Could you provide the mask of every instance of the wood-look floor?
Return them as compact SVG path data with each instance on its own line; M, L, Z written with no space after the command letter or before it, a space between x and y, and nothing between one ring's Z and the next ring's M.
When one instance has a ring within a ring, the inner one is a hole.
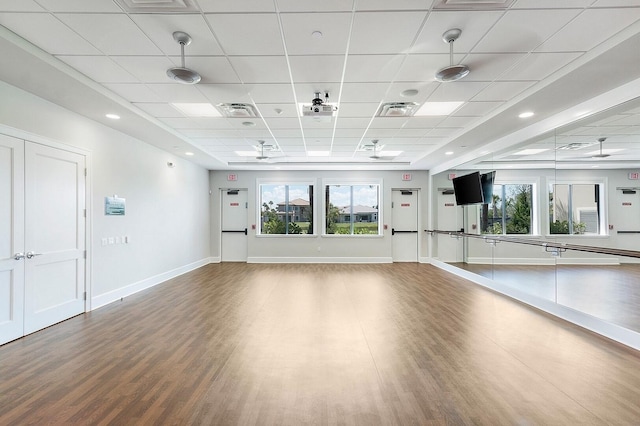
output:
M332 424L361 425L392 424L513 425L640 424L640 354L634 351L489 291L427 264L353 265L265 265L230 263L209 265L111 305L74 318L0 347L0 425L86 424L142 425L151 424Z

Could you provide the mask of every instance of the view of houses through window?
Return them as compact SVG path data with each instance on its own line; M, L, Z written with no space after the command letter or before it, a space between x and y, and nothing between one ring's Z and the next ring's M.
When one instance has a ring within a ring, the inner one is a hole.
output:
M325 234L364 235L380 235L379 219L379 185L325 185Z
M260 201L261 209L260 234L314 234L313 217L313 185L262 184L260 188Z

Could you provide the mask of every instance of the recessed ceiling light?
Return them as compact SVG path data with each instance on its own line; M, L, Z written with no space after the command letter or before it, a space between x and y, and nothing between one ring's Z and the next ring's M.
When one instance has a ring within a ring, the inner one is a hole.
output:
M109 113L105 115L105 116L110 119L117 120L121 118L119 115L111 113Z
M522 150L513 154L514 155L518 155L522 156L527 155L533 155L541 153L550 150L546 148L544 149L528 149Z
M171 103L172 106L187 116L192 117L222 117L221 113L210 103Z
M311 33L312 38L316 39L320 39L323 38L323 33L321 31L317 31L317 30Z
M445 152L445 155L452 155L455 153L452 151L449 151Z
M191 152L187 151L189 152L185 152L185 155L189 156L193 156L194 154L195 153Z
M534 114L533 112L529 111L525 112L524 112L520 114L519 113L519 118L528 118L533 116Z
M449 115L461 106L465 102L425 102L418 110L413 116L442 116Z
M415 96L420 92L416 89L409 89L402 91L401 94L402 97L411 97Z

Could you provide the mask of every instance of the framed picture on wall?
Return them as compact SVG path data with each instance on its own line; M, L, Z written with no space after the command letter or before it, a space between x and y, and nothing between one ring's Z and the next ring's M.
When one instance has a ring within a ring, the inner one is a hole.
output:
M120 198L115 195L111 197L105 197L105 215L125 215L125 206L126 202L124 198Z

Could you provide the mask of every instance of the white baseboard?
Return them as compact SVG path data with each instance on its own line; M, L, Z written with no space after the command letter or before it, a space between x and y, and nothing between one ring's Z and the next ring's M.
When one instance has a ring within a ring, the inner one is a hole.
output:
M221 257L219 256L215 256L217 257L212 257L208 258L210 259L209 263L221 263Z
M391 257L249 257L246 263L349 263L353 264L372 263L392 263L393 261Z
M558 304L553 301L534 296L504 284L499 283L495 281L437 260L431 260L433 265L470 281L498 292L519 301L606 337L640 351L640 333L605 321L587 314Z
M467 263L471 264L496 265L528 265L551 266L558 264L565 265L619 265L620 263L617 258L568 258L560 256L561 257L537 258L488 258L476 257L468 258Z
M429 257L420 257L418 261L419 263L424 264L430 264L431 262L431 258Z
M211 263L213 258L208 258L203 259L163 273L156 275L126 286L91 298L91 306L90 310L94 310L128 296L149 288L193 270Z

